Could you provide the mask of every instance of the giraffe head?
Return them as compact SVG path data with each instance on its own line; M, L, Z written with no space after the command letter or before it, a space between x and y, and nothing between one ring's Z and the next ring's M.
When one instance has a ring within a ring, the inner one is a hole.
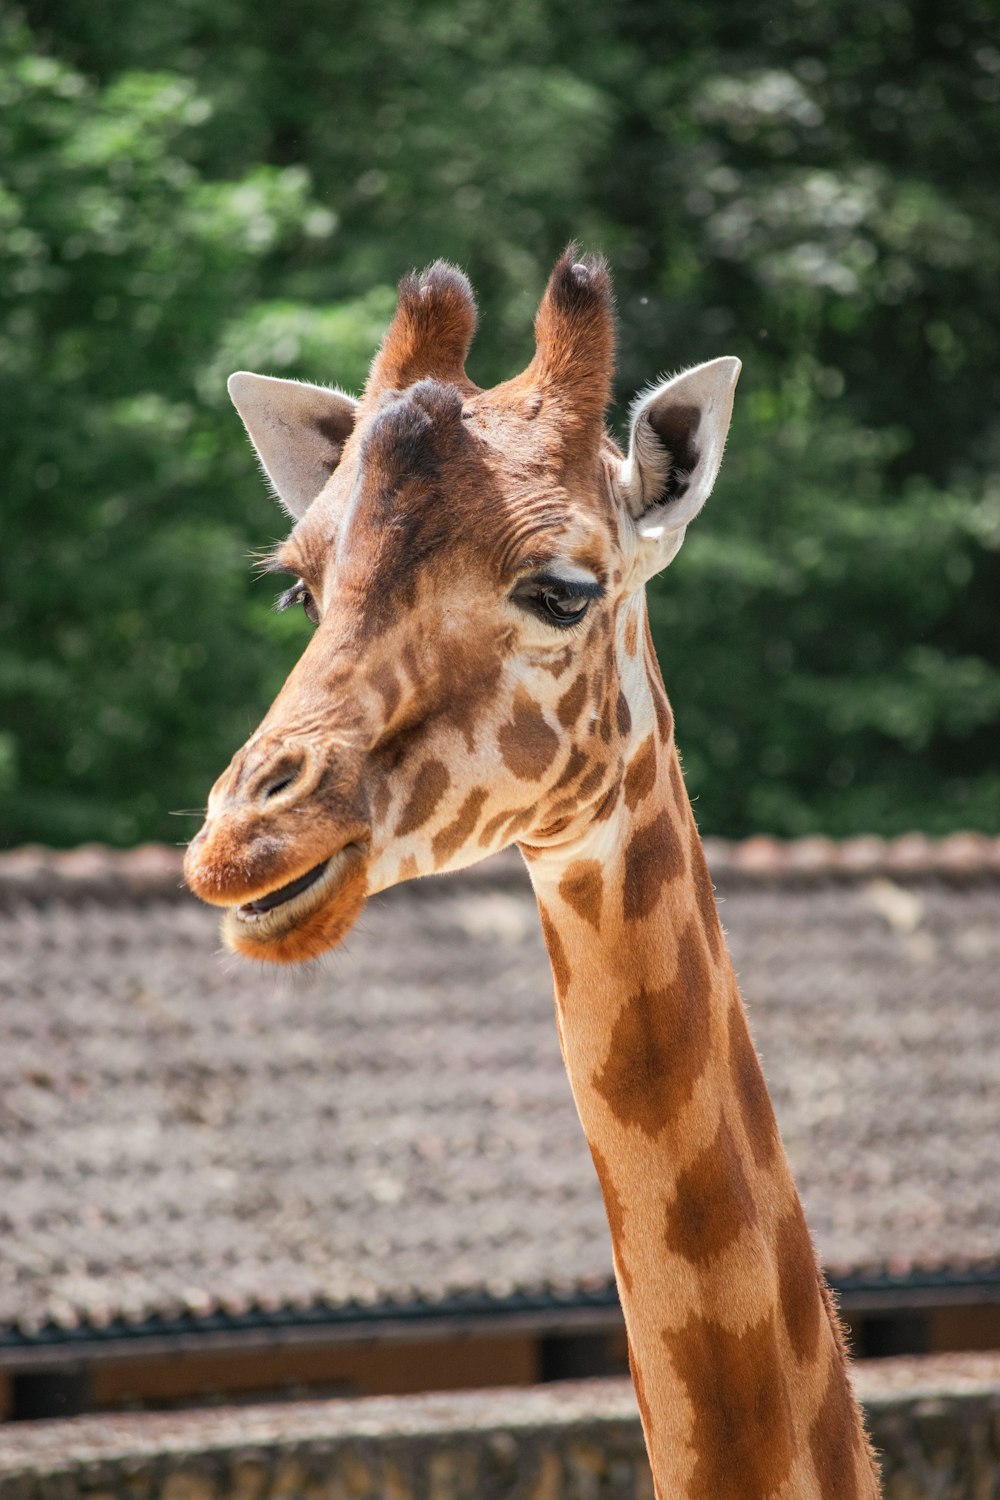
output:
M557 842L613 804L631 741L635 683L645 675L642 585L677 554L687 525L710 494L721 460L740 363L718 358L657 386L634 404L627 456L604 433L613 368L614 318L609 276L601 260L578 261L567 251L552 274L535 318L536 354L523 374L488 391L473 386L463 367L477 321L472 291L462 273L441 262L400 284L398 306L359 402L336 390L244 373L232 376L229 390L278 496L295 523L273 566L296 580L279 603L302 606L314 627L312 638L262 722L212 788L205 823L187 851L185 875L196 895L226 909L223 932L229 947L279 963L309 958L340 941L370 894L411 877L463 867L509 845Z

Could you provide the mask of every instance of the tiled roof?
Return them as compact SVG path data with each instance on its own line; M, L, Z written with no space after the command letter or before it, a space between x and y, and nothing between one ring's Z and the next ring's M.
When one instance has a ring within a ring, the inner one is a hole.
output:
M372 903L343 950L302 972L264 970L219 954L215 915L178 891L179 861L172 850L17 852L0 858L0 1333L282 1309L351 1309L597 1293L610 1285L610 1249L594 1174L571 1103L552 1020L551 986L529 886L515 860L503 859L468 875L406 886ZM824 1261L840 1280L1000 1274L1000 1005L1000 842L964 835L945 841L709 845L723 914L783 1131Z

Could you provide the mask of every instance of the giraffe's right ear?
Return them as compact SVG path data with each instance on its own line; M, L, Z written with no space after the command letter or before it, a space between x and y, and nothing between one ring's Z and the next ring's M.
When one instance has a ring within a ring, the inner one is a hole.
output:
M263 376L243 371L231 375L228 382L228 392L245 426L267 476L284 508L295 519L300 518L322 489L340 461L343 447L354 428L359 403L343 392L296 381Z

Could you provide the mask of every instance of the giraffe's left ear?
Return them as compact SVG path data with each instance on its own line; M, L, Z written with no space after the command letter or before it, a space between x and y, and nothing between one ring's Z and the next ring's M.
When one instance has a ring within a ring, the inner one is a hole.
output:
M242 372L233 373L228 382L228 392L245 426L262 465L286 511L295 519L300 518L322 489L340 461L343 447L354 428L358 403L343 392L302 382Z
M670 379L637 399L633 407L629 452L620 469L620 487L623 500L635 523L639 549L637 581L645 581L672 561L683 541L686 526L698 513L710 495L720 467L731 417L735 388L742 364L735 357L723 357L698 366Z

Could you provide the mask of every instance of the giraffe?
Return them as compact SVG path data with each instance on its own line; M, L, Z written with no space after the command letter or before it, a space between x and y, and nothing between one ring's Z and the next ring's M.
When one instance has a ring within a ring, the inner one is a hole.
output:
M560 1045L605 1202L634 1382L658 1500L869 1500L880 1492L874 1462L850 1385L838 1319L818 1266L745 1017L678 760L672 717L647 625L644 582L671 562L714 485L728 429L740 362L720 357L658 384L635 401L626 453L604 431L616 340L610 276L601 258L576 259L572 245L555 266L535 317L535 354L520 376L483 391L464 372L478 313L465 275L442 261L401 281L396 311L358 402L338 390L240 372L229 389L267 476L295 525L265 566L293 578L277 607L302 606L315 631L269 711L212 789L204 824L186 852L186 881L199 897L222 908L224 941L239 953L282 964L310 958L340 942L371 894L417 876L462 868L516 842L529 866L552 970Z

